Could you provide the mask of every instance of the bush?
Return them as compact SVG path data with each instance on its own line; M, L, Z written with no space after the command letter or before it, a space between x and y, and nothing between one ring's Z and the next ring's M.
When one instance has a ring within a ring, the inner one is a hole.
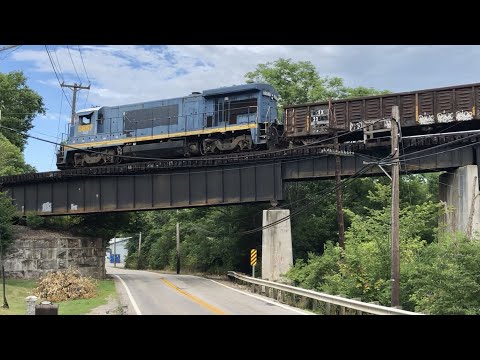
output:
M27 226L33 229L37 229L41 227L45 224L45 219L35 214L27 214L26 221Z

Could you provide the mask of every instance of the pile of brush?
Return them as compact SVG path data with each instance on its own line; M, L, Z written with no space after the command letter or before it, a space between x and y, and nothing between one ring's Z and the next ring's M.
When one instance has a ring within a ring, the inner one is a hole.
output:
M82 299L92 298L96 296L96 282L93 278L82 276L77 270L70 268L64 271L53 272L48 274L40 279L38 286L34 291L35 296L53 302L59 302L67 300Z

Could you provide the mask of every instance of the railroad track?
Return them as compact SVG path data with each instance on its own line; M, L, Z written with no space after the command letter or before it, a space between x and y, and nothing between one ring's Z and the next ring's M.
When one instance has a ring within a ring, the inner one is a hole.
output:
M0 177L0 186L9 184L48 181L60 179L97 175L111 175L145 173L155 173L163 170L195 168L245 164L279 160L287 160L291 158L306 157L312 157L322 155L354 156L356 152L364 152L372 154L380 148L384 148L389 151L391 139L387 136L375 139L367 143L361 141L349 143L340 143L338 152L332 149L333 144L304 146L281 150L226 154L221 156L216 155L212 156L175 159L167 159L94 167L15 175ZM480 142L480 130L451 133L436 134L402 137L403 146L412 150L456 141L466 138L463 142Z

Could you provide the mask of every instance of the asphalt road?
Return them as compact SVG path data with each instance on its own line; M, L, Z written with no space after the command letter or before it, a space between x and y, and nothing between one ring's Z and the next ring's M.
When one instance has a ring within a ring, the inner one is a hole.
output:
M267 298L235 289L208 279L189 275L183 275L161 274L152 272L109 267L106 272L113 275L122 284L116 288L120 289L120 297L123 303L128 304L128 313L140 315L296 315L307 314L304 311L290 307Z

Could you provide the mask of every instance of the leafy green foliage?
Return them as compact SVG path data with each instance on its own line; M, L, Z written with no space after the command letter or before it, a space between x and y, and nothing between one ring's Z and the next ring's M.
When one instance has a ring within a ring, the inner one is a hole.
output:
M405 309L433 314L480 314L480 239L470 240L461 235L452 236L444 233L438 233L438 219L442 209L440 204L434 201L438 194L428 190L439 180L437 175L428 174L421 176L416 175L403 178L403 186L410 189L410 195L404 190L400 215L401 304ZM389 305L391 292L390 275L390 185L369 179L363 179L356 183L364 186L367 183L374 186L369 189L362 209L356 206L358 213L346 208L346 218L349 225L346 234L344 251L330 240L324 246L322 255L309 252L307 260L298 259L288 275L297 285L333 294L342 294L352 298L360 298L364 301L378 301L384 305Z
M32 122L36 115L45 113L45 109L42 97L26 85L27 80L23 73L19 71L14 71L6 74L0 72L0 109L2 112L1 124L19 131L25 133L33 127ZM26 142L26 138L19 134L5 129L0 128L0 132L14 145L23 151Z
M16 209L12 204L11 199L4 193L0 191L0 253L3 254L7 250L13 239L13 233L12 220L15 214Z
M409 293L408 306L417 311L433 314L480 314L480 239L469 240L461 234L442 236L439 240L432 243L417 255L416 261L405 268L406 282L402 291Z
M16 146L9 141L1 132L0 135L0 176L12 175L26 173L36 172L35 168L25 163L21 150Z
M38 229L42 227L45 223L45 219L42 217L35 214L27 214L26 218L26 222L27 226L33 229Z
M78 222L75 226L76 231L81 234L89 236L99 237L105 240L108 240L116 236L120 236L125 232L129 232L130 214L122 212L120 213L112 213L90 214L79 217Z
M129 253L126 261L128 267L142 267L158 269L176 269L176 222L180 223L181 253L181 266L183 270L194 272L223 273L232 269L246 272L250 270L249 261L249 252L251 248L259 248L261 241L260 233L245 235L238 234L241 232L261 225L261 211L266 205L245 205L210 208L184 209L177 212L169 210L148 212L143 215L142 246L140 258L138 260L138 238L131 239L127 246Z
M346 92L346 96L344 97L350 98L361 97L377 95L382 95L392 93L388 90L378 90L370 87L370 88L359 86L360 87L352 88L348 88Z
M244 75L248 83L257 82L269 83L277 90L280 96L280 105L284 105L308 102L313 100L323 94L335 94L339 91L337 86L343 85L341 79L337 78L329 79L321 79L314 65L308 61L300 61L296 63L292 62L291 59L285 59L281 58L273 62L269 62L265 64L259 64L255 70Z
M281 58L273 62L268 62L264 64L258 64L255 70L245 74L246 83L258 82L269 83L277 90L280 96L279 106L282 107L286 105L297 104L316 101L325 101L330 98L334 99L390 93L387 90L379 91L372 88L359 87L355 88L346 87L342 78L338 77L321 77L318 72L314 64L309 61L304 61L294 62L290 59Z

